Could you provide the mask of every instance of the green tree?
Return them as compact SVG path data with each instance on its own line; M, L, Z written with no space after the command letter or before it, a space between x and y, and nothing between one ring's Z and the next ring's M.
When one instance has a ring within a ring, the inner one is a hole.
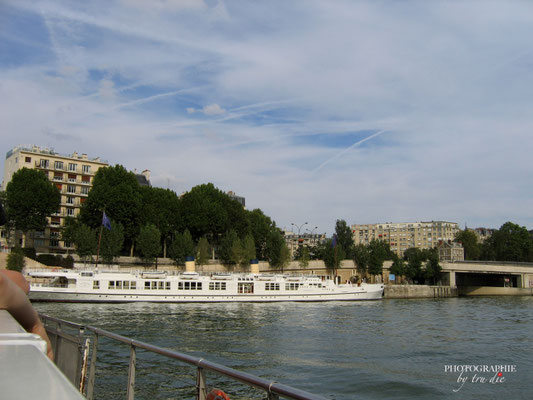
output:
M342 246L338 242L336 243L331 239L326 242L324 258L324 262L327 268L333 270L336 276L336 270L340 267L342 259L345 259L345 252Z
M169 255L171 259L175 261L177 265L185 265L186 259L188 257L195 256L194 242L190 233L187 229L182 233L176 233L174 239L171 244L168 250Z
M104 229L102 231L100 250L100 254L104 263L109 265L114 263L116 257L120 255L121 250L123 246L124 238L124 230L122 225L111 221L112 230Z
M370 259L369 248L363 244L359 244L354 246L353 253L353 258L359 272L363 275L365 274L368 268L369 263Z
M346 257L351 259L353 257L353 253L355 244L353 239L352 232L351 228L347 224L345 220L337 220L335 226L335 232L337 239L337 243L341 245L344 251Z
M232 265L236 263L233 252L233 248L235 243L240 240L235 230L231 230L221 239L218 254L220 261L224 264L228 265Z
M92 229L88 226L84 224L79 224L75 229L72 237L76 250L76 254L82 259L84 263L92 258L92 255L96 254L97 248L97 237L96 230Z
M7 185L6 190L6 205L7 217L11 224L14 228L22 231L25 237L30 231L37 230L44 230L47 225L47 216L58 211L61 197L59 189L49 181L46 175L42 171L33 169L23 168L14 173L11 180Z
M405 270L406 272L405 266L405 262L399 257L395 254L393 254L393 262L389 270L389 273L395 275L399 277L401 276L405 276Z
M168 189L157 188L146 186L140 186L140 190L142 201L141 225L145 225L150 223L155 225L160 230L163 247L163 257L167 257L167 245L170 241L173 233L179 228L179 223L176 217L179 213L180 204L179 199L175 192Z
M207 264L210 256L210 254L209 249L210 251L209 243L206 237L204 236L199 239L197 247L197 255L196 257L198 266L199 265L203 265Z
M137 238L137 246L139 251L141 255L141 259L150 264L156 261L157 257L161 251L161 236L159 231L155 225L151 224L147 224L141 228L139 234Z
M266 253L267 259L271 267L280 267L282 270L288 261L286 260L287 254L286 249L288 252L288 256L290 260L290 252L287 248L284 237L280 231L276 229L269 232L268 237Z
M416 281L422 283L423 279L422 262L425 261L421 250L417 248L408 248L404 253L404 259L407 264L405 268L405 276L412 281Z
M302 247L301 254L298 260L299 260L299 266L302 268L307 268L309 264L310 259L309 250L307 246L303 246L305 247Z
M485 241L482 252L482 258L486 260L524 262L533 262L533 239L527 229L511 222L507 222L500 227L500 229L493 232L492 236Z
M6 269L21 272L25 266L25 258L23 250L19 246L15 246L7 256L7 262Z
M437 251L434 249L429 253L426 265L425 274L425 278L430 281L434 286L440 279L442 268L439 263L439 259Z
M243 255L242 266L246 266L250 265L250 261L254 259L256 259L256 248L253 236L251 234L247 234L244 238L242 243L243 249Z
M114 222L122 224L124 232L125 245L130 247L130 255L133 255L135 239L138 235L142 220L141 216L143 209L141 190L135 175L131 172L128 172L122 165L117 165L113 167L100 168L97 172L94 178L92 187L86 200L81 209L80 216L82 222L94 228L99 228L102 221L102 215L103 209Z
M230 262L232 264L240 265L244 264L244 257L242 244L241 240L237 237L237 239L236 237L231 245L230 256L231 257Z
M194 240L198 240L201 236L206 236L212 245L218 245L221 239L228 231L232 229L236 231L238 236L242 237L249 232L249 222L246 215L246 212L240 203L232 199L226 194L216 188L213 184L209 183L193 187L190 191L182 196L180 200L179 221L183 229L189 229Z
M477 235L473 231L469 230L458 231L455 237L455 241L461 243L464 249L464 254L465 260L478 260L481 253L481 246L478 242Z
M273 236L273 233L279 231L274 222L259 209L255 209L252 211L248 211L247 216L249 221L250 231L253 237L256 249L256 255L259 260L267 260L269 257L269 250Z
M368 246L369 250L368 267L368 272L373 275L378 275L382 274L383 262L388 259L391 259L392 257L389 244L381 240L377 240L373 239Z

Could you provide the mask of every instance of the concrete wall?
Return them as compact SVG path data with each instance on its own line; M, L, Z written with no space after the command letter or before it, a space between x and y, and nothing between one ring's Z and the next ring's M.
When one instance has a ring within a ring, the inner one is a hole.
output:
M418 298L433 298L456 297L458 296L457 289L446 286L411 285L385 285L384 298L395 299Z
M503 296L533 296L533 288L521 288L499 287L493 287L483 286L481 287L468 286L464 287L458 287L459 295L464 296Z

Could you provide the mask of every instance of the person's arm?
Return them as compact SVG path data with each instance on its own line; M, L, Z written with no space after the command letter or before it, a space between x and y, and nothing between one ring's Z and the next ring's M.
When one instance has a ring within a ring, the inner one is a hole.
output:
M13 316L26 331L37 334L47 343L47 355L53 361L53 353L51 343L35 309L32 306L27 296L21 287L11 279L10 273L6 274L4 270L0 270L0 309L5 309Z

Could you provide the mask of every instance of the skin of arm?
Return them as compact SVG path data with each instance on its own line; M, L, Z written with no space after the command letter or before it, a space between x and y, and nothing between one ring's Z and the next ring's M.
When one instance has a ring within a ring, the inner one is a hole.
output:
M41 322L37 313L31 304L24 290L25 287L24 282L28 283L22 276L16 277L10 272L6 274L6 270L0 270L0 309L5 309L13 316L26 331L37 334L47 343L47 355L53 362L53 353L51 343Z

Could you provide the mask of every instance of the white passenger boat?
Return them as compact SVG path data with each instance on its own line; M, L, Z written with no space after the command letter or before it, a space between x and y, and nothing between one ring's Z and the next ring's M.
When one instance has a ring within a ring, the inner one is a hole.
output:
M174 275L164 272L150 272L128 273L113 271L84 271L62 270L60 271L32 272L28 275L34 278L47 278L48 283L35 283L31 284L30 299L36 301L80 302L166 302L170 303L193 302L269 302L292 301L349 301L382 299L384 284L336 284L331 280L309 275L293 276L270 274L218 274L202 275L197 272L184 272Z

